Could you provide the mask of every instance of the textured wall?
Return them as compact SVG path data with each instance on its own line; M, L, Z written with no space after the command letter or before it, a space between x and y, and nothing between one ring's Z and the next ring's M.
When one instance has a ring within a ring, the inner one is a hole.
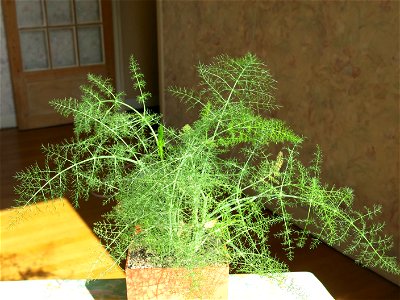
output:
M387 232L396 236L395 242L397 246L393 254L399 256L399 58L399 2L395 1L296 1L164 1L159 8L161 25L162 55L164 88L170 85L182 85L191 86L197 83L193 66L200 61L207 62L209 58L222 53L237 57L251 51L266 62L278 83L277 99L284 107L276 115L285 120L298 132L308 137L311 142L320 144L325 156L323 172L327 182L339 186L349 186L355 190L357 207L379 203L384 204L384 211L380 218L387 223ZM180 127L193 118L194 113L186 113L186 108L169 95L165 95L162 107L167 123ZM312 149L307 142L303 150L308 157Z
M12 89L10 73L5 35L3 23L2 8L0 4L0 128L12 127L16 127L16 120Z

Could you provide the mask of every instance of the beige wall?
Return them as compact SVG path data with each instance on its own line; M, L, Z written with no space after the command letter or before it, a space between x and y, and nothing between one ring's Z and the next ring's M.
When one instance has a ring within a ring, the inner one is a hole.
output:
M284 107L276 115L285 120L299 133L308 137L311 142L305 144L303 151L308 158L314 143L319 143L325 155L323 171L326 182L338 186L349 186L355 190L356 208L379 203L385 207L380 219L388 224L386 232L395 236L395 249L392 254L399 256L399 69L399 2L393 1L246 1L163 1L158 8L159 13L161 76L164 88L170 85L182 85L191 86L197 83L193 66L200 61L208 62L211 57L224 53L234 56L242 55L250 51L265 61L278 81L277 98ZM161 105L167 123L176 126L181 126L193 119L194 113L186 113L186 107L165 93Z

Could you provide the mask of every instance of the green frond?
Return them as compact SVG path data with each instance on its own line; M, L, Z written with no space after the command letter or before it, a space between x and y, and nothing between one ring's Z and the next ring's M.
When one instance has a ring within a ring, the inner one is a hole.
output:
M321 173L321 165L323 160L322 159L322 153L320 148L318 144L316 147L316 151L314 153L314 158L312 162L311 163L310 169L313 173L313 176L316 177L320 177Z
M47 166L44 168L40 168L36 163L22 172L18 172L15 177L21 183L15 187L15 192L20 196L16 200L16 204L22 206L35 203L49 199L53 199L61 197L66 193L66 173L57 173L57 170L52 170Z
M65 117L68 117L74 114L78 106L78 100L73 98L66 98L64 99L56 99L49 101L49 104L61 115Z
M139 94L136 99L137 99L138 103L145 105L147 101L151 98L151 93L147 91L145 91L146 86L146 82L144 79L144 75L145 74L141 73L140 67L137 61L134 56L130 56L130 62L129 67L131 74L131 79L134 81L133 86L135 90L139 91Z
M203 89L204 94L210 93L211 97L204 97L216 106L222 108L228 103L242 101L257 111L262 110L270 111L278 107L272 94L274 88L275 82L269 72L265 65L252 54L248 54L241 58L231 58L225 55L217 57L208 65L199 64L197 68L201 80L200 85Z
M188 105L192 108L198 105L203 106L204 106L203 102L194 90L185 88L183 87L175 87L173 86L168 88L168 90L172 95Z
M89 73L87 77L89 82L93 84L93 86L97 88L105 97L105 99L111 99L116 98L116 93L114 88L109 78L104 78L98 75L91 74Z

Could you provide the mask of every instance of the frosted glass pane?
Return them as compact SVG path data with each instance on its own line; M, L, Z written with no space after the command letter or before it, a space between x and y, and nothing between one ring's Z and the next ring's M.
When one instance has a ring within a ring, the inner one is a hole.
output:
M100 20L100 8L99 1L97 0L75 0L76 16L77 22L80 23L99 22Z
M21 31L20 34L21 50L24 70L44 69L48 69L48 58L45 32L41 30L36 31Z
M72 8L71 1L69 0L47 0L46 2L47 14L47 20L49 25L65 25L72 24L73 20L72 13Z
M98 64L103 62L102 38L101 27L99 26L92 26L90 27L82 27L78 28L78 44L80 56L80 64L83 65L94 64Z
M54 30L49 30L49 34L51 54L52 65L54 68L72 66L76 65L75 53L73 29L52 29Z
M16 6L17 18L18 28L25 27L33 27L45 25L44 24L42 5L40 0L19 0L15 2Z

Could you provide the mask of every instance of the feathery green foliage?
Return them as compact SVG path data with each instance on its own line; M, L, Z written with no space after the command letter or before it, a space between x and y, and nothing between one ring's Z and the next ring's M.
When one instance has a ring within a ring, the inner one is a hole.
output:
M320 181L321 151L317 148L314 159L308 167L299 160L299 152L303 138L294 133L283 121L263 116L279 107L273 96L275 82L264 64L254 55L248 54L240 58L218 56L208 65L200 64L197 69L201 81L197 90L172 86L169 91L187 104L199 108L199 119L178 130L163 125L160 116L149 112L145 104L151 96L147 91L144 77L135 59L131 58L130 67L139 102L145 107L141 113L123 102L123 94L115 92L109 80L93 75L88 76L88 85L82 87L82 98L52 101L54 108L65 116L74 116L75 138L60 145L44 147L47 160L45 168L34 166L16 175L20 181L17 191L20 196L17 204L24 205L65 195L68 190L73 192L74 203L87 199L90 191L100 192L117 203L104 221L96 224L95 233L102 239L117 262L125 258L128 250L134 253L146 253L146 262L153 266L196 267L213 264L228 264L237 271L263 274L287 270L287 266L276 258L268 247L272 227L280 223L283 227L277 234L289 259L293 258L295 248L305 247L312 231L311 248L321 240L331 245L349 244L345 252L355 255L360 265L376 267L399 275L398 261L386 253L393 247L392 239L382 234L383 224L373 222L373 218L381 212L379 205L359 212L353 209L353 195L351 189L330 187ZM306 211L305 217L299 217L292 211L300 207ZM270 151L272 146L281 148L277 153ZM266 212L266 205L273 209L273 215ZM133 113L122 112L123 107L129 108Z

